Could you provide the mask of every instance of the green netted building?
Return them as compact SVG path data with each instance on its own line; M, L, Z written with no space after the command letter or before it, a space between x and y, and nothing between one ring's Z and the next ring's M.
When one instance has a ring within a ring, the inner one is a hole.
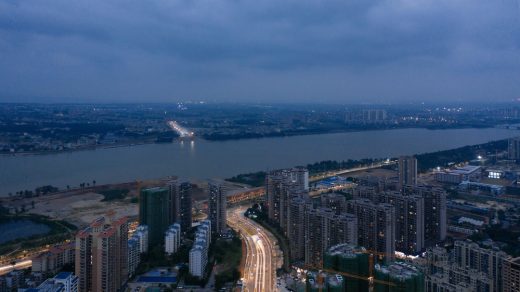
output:
M349 291L351 290L346 290L345 281L344 277L340 275L336 274L331 274L322 272L320 274L316 271L308 271L306 279L307 279L306 284L305 291L314 291L319 292L317 291L328 292L340 292Z
M330 248L324 256L324 269L328 269L346 273L363 277L369 277L369 255L364 252L364 248L346 244L340 244ZM368 291L368 281L347 276L348 275L344 275L344 291L363 292Z
M375 281L375 292L424 292L424 276L417 267L403 262L396 262L386 266L376 264L374 269L375 273L375 279L389 283L389 285Z
M168 189L156 187L155 188L143 189L140 194L139 201L139 220L140 224L148 225L149 235L149 245L152 247L161 244L164 240L164 232L168 229L170 220L170 207L169 194Z
M326 275L322 273L321 272L321 276L318 272L310 271L308 271L306 279L307 279L306 284L306 291L310 292L327 291L326 289L325 282L319 280L319 277L326 277Z
M329 275L327 278L327 291L330 292L344 292L346 288L345 285L345 281L343 276L335 274L336 275Z

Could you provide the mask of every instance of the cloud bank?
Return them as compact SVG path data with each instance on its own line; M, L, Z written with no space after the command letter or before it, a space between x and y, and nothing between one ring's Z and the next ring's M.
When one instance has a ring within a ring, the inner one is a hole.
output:
M349 103L366 102L505 101L520 98L520 2L516 0L363 0L288 0L284 1L200 0L52 0L0 0L0 101L83 102L170 102L182 99L257 102L285 101Z

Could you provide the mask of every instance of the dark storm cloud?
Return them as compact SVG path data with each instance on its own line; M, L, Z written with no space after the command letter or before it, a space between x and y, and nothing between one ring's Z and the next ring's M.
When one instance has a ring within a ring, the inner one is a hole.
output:
M334 102L432 100L512 99L520 96L520 6L517 0L476 1L462 0L313 1L309 0L290 1L142 0L127 1L105 0L76 1L66 0L44 1L40 0L26 1L0 0L0 100L84 101L170 101L175 99L204 98L218 100L264 100L309 101L313 99Z

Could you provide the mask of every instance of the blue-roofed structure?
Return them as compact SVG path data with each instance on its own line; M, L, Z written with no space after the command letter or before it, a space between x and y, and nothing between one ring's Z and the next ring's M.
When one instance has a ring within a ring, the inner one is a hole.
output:
M61 272L53 278L48 279L36 288L31 288L24 291L28 292L78 292L78 278L73 273L67 272Z
M160 269L155 269L148 272L143 275L137 277L135 281L136 283L157 284L170 284L177 283L177 272L164 268L158 268Z

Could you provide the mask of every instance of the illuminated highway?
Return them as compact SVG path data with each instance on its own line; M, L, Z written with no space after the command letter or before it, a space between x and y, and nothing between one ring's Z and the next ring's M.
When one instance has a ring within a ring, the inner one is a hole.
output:
M8 273L16 269L16 270L25 269L31 267L32 263L32 261L30 260L22 260L24 261L17 262L14 266L12 265L8 265L0 266L0 275L3 275Z
M228 210L227 224L241 234L246 246L246 258L242 273L244 291L249 292L274 291L278 291L276 284L276 269L281 266L280 257L281 253L277 245L276 240L273 235L268 232L255 222L245 217L243 214L246 210L245 206Z
M368 165L353 168L340 170L338 171L331 171L323 173L321 173L315 176L310 177L309 180L311 182L319 181L320 180L335 176L342 175L354 172L362 171L371 169L380 168L384 166L397 164L397 160L386 160L386 161L375 163Z
M168 121L167 123L169 127L177 133L178 133L181 138L191 138L194 136L194 132L192 132L181 126L180 124L175 121Z

